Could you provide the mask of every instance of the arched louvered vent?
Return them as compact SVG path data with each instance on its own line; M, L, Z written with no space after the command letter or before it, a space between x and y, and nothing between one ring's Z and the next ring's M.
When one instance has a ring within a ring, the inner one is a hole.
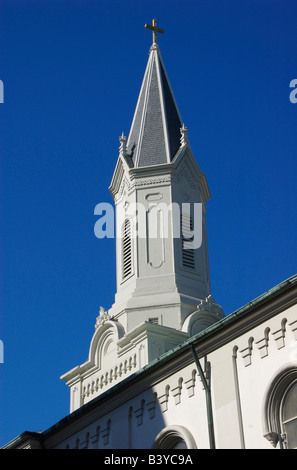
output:
M122 251L123 273L123 279L127 278L132 272L132 247L131 228L131 224L130 220L126 219L123 226L123 236L122 240L123 246Z
M191 215L187 213L181 213L181 230L182 252L182 265L186 268L195 269L195 253L193 248L187 247L187 243L193 241L193 223Z

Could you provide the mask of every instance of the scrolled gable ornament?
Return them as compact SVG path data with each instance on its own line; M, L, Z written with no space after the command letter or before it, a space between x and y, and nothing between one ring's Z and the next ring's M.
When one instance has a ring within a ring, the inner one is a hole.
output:
M109 315L108 311L104 311L106 310L101 306L99 311L99 315L96 319L95 329L99 328L102 325L107 321L111 320L111 316Z

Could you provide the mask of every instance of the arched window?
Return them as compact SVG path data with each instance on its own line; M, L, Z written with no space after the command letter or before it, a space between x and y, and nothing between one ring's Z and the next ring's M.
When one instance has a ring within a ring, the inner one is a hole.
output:
M271 443L275 448L278 444L279 448L297 449L297 367L288 367L277 375L272 382L266 394L264 405L264 435Z
M177 426L169 426L163 429L157 436L154 443L153 448L156 449L196 449L197 447L194 439L192 435L185 427L176 425Z
M283 434L286 441L286 445L288 449L297 449L297 379L294 384L289 387L284 396L281 407L281 422Z
M194 249L189 247L189 242L192 243L193 241L193 221L191 216L189 213L183 212L181 215L181 231L182 253L182 264L184 268L195 269L195 254Z
M122 243L122 274L123 280L130 276L132 272L132 246L131 227L131 223L129 219L125 219L123 226Z

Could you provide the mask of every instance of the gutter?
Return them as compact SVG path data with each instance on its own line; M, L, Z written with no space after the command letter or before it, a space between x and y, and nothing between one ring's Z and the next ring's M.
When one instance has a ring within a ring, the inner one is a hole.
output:
M211 391L208 380L206 378L203 371L198 357L195 349L194 344L191 344L190 348L199 373L201 379L205 390L206 404L208 423L209 441L210 449L215 449L216 447L215 443L215 439L213 419L212 402L211 397Z

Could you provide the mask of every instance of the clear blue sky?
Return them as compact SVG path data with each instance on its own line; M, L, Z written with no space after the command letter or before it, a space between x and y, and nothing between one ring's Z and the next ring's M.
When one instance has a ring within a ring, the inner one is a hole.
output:
M165 32L158 40L162 55L183 120L188 128L191 145L198 162L207 177L212 196L207 211L212 294L228 315L295 273L297 256L296 235L297 105L290 102L290 81L297 78L297 5L295 0L158 0L79 0L2 0L0 6L0 78L4 84L4 103L0 104L1 170L0 177L1 211L1 297L0 339L4 342L4 363L0 365L0 446L26 430L35 431L46 429L69 413L69 390L59 376L86 360L99 307L111 308L115 292L115 245L112 239L99 240L94 235L94 207L100 202L113 202L108 189L118 156L119 138L123 131L128 134L151 44L151 32L143 27L154 18Z

